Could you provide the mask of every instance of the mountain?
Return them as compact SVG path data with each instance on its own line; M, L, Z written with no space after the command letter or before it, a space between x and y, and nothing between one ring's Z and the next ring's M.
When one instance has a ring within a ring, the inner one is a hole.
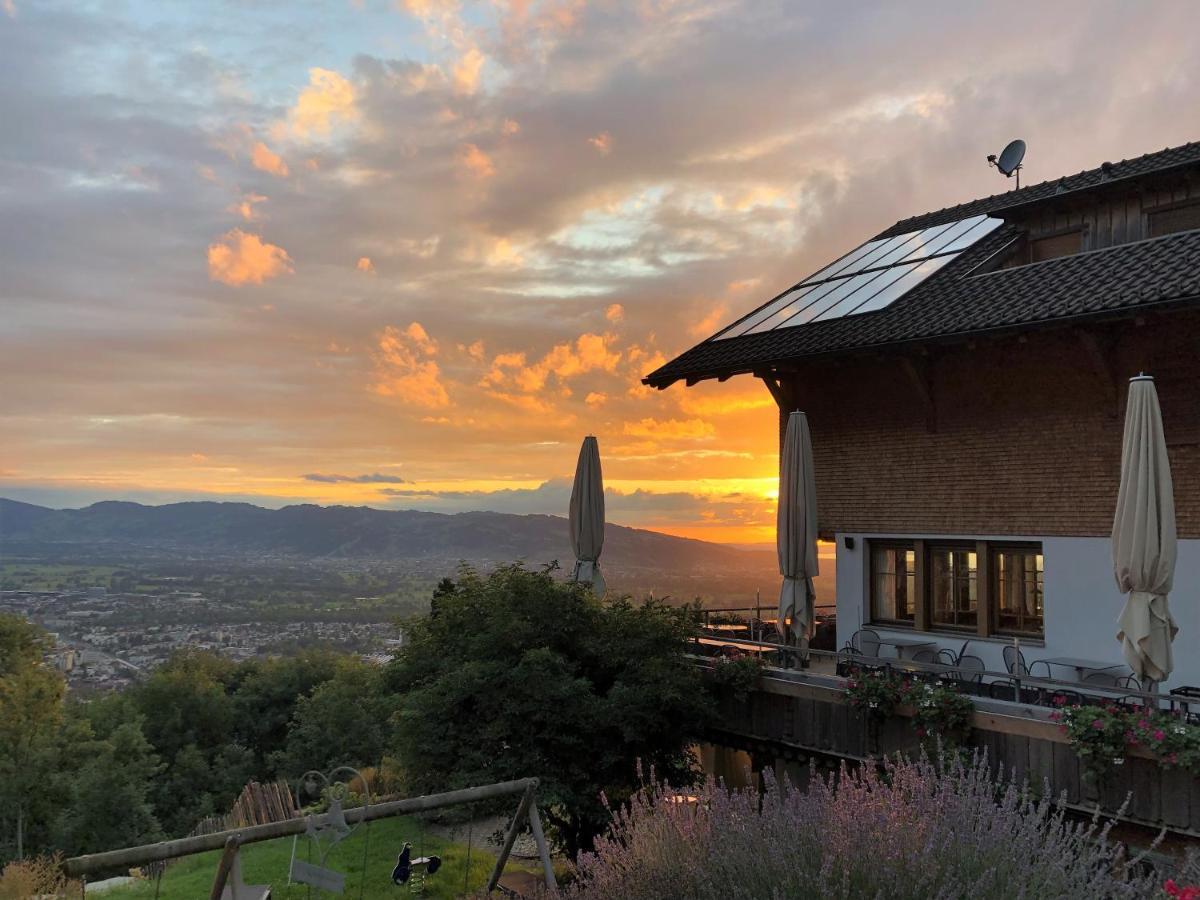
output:
M5 545L53 545L65 550L76 546L168 550L207 555L268 555L304 558L404 560L443 559L485 562L525 559L534 565L556 559L565 567L572 562L566 519L547 515L518 515L490 512L447 514L406 510L381 510L368 507L297 505L275 510L244 503L188 502L154 506L108 500L80 509L52 509L0 498L0 556ZM602 562L612 569L694 571L759 570L773 566L773 557L722 545L608 524Z

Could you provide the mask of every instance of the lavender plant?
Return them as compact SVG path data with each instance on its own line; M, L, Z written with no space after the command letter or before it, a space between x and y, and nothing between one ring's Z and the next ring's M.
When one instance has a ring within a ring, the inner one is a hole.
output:
M1123 846L1109 839L1110 823L1069 819L1062 801L1040 800L1014 782L993 780L981 755L965 763L954 755L938 761L897 759L876 767L843 768L835 777L812 777L808 791L769 781L765 796L749 789L729 791L713 779L683 795L664 784L645 785L626 807L615 810L612 830L577 861L576 880L558 895L579 900L645 900L755 898L946 900L953 898L1138 898L1163 896L1163 879L1128 856Z

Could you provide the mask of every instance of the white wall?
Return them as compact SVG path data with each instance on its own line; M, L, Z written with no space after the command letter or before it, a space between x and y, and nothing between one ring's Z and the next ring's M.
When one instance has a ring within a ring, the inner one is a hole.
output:
M1073 538L1026 536L923 535L915 537L951 539L1040 541L1044 549L1045 631L1044 647L1022 638L1023 651L1027 661L1045 657L1070 656L1115 662L1124 662L1117 636L1117 620L1125 599L1117 591L1112 573L1111 544L1107 538ZM1163 689L1184 685L1200 686L1200 540L1179 540L1179 555L1170 602L1172 613L1180 629L1174 645L1175 671ZM909 538L913 535L837 534L836 546L838 647L842 647L869 618L867 595L867 546L870 538ZM931 641L957 652L970 636L972 654L981 657L989 670L1004 671L1002 649L1012 638L975 638L968 635L927 635ZM875 631L892 636L914 637L913 630L871 626ZM1055 676L1069 680L1075 676L1070 669L1056 669ZM845 537L854 538L854 550L846 549Z

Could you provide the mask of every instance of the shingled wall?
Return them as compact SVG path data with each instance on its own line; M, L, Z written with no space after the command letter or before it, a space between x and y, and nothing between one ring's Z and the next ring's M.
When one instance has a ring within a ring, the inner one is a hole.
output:
M794 406L808 413L813 439L821 532L864 532L930 534L1103 536L1110 533L1117 488L1127 378L1143 370L1156 377L1172 465L1180 537L1200 538L1200 316L1188 312L1081 333L1072 329L930 350L928 356L882 356L808 365L790 381ZM789 411L781 408L781 434Z

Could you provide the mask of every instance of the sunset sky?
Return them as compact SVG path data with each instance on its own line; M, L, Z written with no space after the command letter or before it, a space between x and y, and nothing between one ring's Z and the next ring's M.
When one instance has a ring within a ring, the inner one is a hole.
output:
M392 508L565 513L579 440L590 431L600 438L611 521L722 541L769 541L773 533L777 414L765 388L750 378L658 391L640 386L640 376L897 219L1010 187L983 159L1015 136L1027 140L1026 184L1200 137L1200 71L1194 3L950 3L518 2L161 3L0 1L0 495L63 507L105 499L347 503Z

